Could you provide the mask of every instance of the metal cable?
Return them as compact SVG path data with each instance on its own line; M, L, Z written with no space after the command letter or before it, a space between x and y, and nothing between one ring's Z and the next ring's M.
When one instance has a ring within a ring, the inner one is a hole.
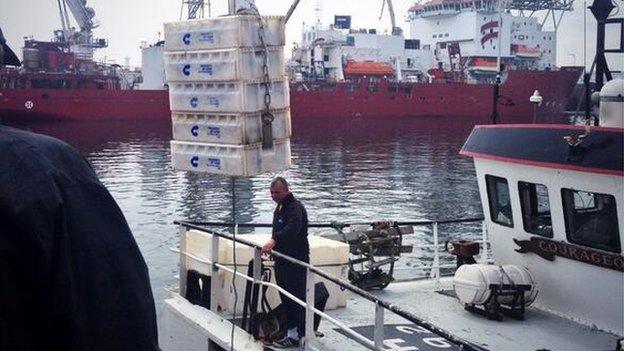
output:
M238 299L238 294L236 285L235 280L237 273L236 247L236 240L233 240L232 244L233 250L232 254L233 258L234 271L231 282L234 294L233 319L230 340L231 338L231 350L234 351L234 335L235 329L236 311ZM236 239L236 234L238 229L238 225L236 223L236 195L235 197L236 189L236 177L232 177L232 219L234 224L233 233L233 238Z

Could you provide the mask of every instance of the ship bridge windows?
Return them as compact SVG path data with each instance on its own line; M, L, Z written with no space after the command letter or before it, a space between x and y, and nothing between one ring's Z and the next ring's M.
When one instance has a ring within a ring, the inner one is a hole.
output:
M530 183L519 181L518 186L522 216L524 230L529 233L535 234L546 237L552 238L553 236L550 206L547 187L541 184Z
M613 195L595 193L564 188L561 190L567 239L569 242L581 245L613 252L621 252L621 244L619 235L616 203Z
M493 222L509 227L513 227L513 219L510 195L508 183L507 179L500 177L489 175L485 175L490 214L490 217Z

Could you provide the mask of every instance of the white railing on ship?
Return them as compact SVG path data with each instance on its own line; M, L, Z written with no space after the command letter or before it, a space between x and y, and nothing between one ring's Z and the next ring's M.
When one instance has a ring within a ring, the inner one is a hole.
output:
M366 291L327 273L311 265L275 251L272 254L292 263L306 268L306 300L302 301L278 285L261 280L261 247L253 243L236 236L239 227L270 227L269 224L240 224L209 222L195 222L177 221L173 223L180 225L181 249L179 254L198 262L211 265L212 276L216 276L219 268L256 284L274 288L301 306L305 309L305 327L304 350L312 350L315 334L313 327L314 313L329 321L368 349L384 351L384 313L386 309L406 319L443 337L454 344L459 345L461 350L487 350L482 347L456 336L441 328L373 295ZM375 322L372 340L355 331L345 324L314 307L314 296L315 274L320 276L337 285L356 294L369 301L375 303ZM203 259L183 251L185 244L185 234L187 229L193 229L205 232L212 235L211 252L211 257L219 257L219 237L228 240L248 246L253 248L254 252L253 263L254 268L252 277L237 271L235 263L234 269L217 261ZM483 218L474 219L431 222L405 222L396 224L426 225L430 223L433 227L433 244L414 247L434 247L434 261L431 267L430 277L436 280L439 287L440 269L447 266L439 264L440 245L438 231L438 223L451 223L474 222ZM229 226L234 228L234 236L229 235L210 230L203 226ZM483 247L481 260L487 260L487 232L483 223L482 228L482 239ZM211 279L210 290L210 301L217 301L218 287ZM216 303L211 303L210 310L218 314ZM311 224L310 227L335 227L335 225L319 225ZM180 265L180 271L184 270L186 265ZM184 295L182 289L179 294ZM180 280L184 279L181 274Z

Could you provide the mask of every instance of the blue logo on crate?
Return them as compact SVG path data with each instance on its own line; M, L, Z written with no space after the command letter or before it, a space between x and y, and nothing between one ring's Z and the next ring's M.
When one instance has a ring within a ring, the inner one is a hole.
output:
M182 38L182 40L185 45L189 45L191 41L191 34L189 33L185 33Z
M199 73L211 75L213 75L213 65L211 64L200 64L200 66Z
M194 125L190 128L190 132L193 136L197 137L199 134L199 126L195 125Z
M197 156L193 156L192 158L191 156L190 162L191 166L195 168L199 166L199 157Z
M221 163L219 158L209 158L208 161L207 167L212 167L220 170L221 168Z
M208 102L209 106L219 107L220 105L220 101L219 97L215 96L212 96L208 98Z
M192 97L189 102L191 107L196 108L197 108L199 103L199 99L196 97Z
M200 35L199 41L211 43L214 43L214 33L212 32L201 32Z
M189 76L190 74L190 66L191 65L187 64L183 67L182 71L185 76Z
M213 136L217 138L220 138L220 127L214 127L208 126L208 134L209 136Z

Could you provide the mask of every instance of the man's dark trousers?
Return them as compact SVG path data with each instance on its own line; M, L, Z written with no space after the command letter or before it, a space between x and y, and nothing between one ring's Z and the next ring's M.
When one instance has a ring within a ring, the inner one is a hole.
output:
M275 271L277 284L296 297L305 302L306 294L306 269L302 267L283 260L278 260L275 264ZM290 298L280 292L280 295L286 316L287 322L287 330L297 327L299 336L305 336L305 309Z

